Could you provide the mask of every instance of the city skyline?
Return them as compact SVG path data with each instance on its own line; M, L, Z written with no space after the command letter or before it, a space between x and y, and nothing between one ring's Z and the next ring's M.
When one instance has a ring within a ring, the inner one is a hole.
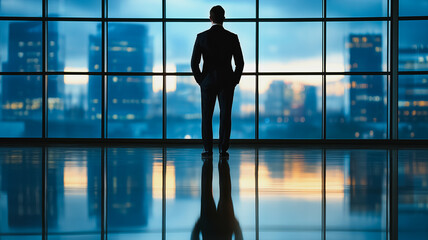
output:
M152 0L142 3L131 1L108 1L106 22L101 21L102 2L77 0L63 1L51 0L46 12L48 19L54 16L56 21L21 21L5 20L0 22L0 59L2 72L29 72L28 77L1 75L2 104L0 134L6 137L41 137L42 123L47 125L45 137L100 138L104 130L106 138L168 138L175 139L200 138L200 109L198 86L190 75L189 59L196 34L210 27L206 13L192 9L209 9L214 2L187 0L186 4L173 0L166 0L165 16L161 14L163 6L158 1ZM246 75L237 88L233 114L232 138L239 139L297 139L341 139L388 139L389 134L390 42L388 0L362 1L357 5L349 1L327 1L325 19L322 15L322 1L313 0L295 1L260 0L258 18L274 20L257 22L255 0L241 0L225 5L227 19L239 19L224 23L225 28L238 34L244 54ZM420 123L428 114L423 92L426 87L423 75L413 84L403 82L405 77L400 76L399 86L407 90L400 90L398 101L399 127L399 138L426 138L427 128ZM427 31L417 31L427 25L425 20L399 21L399 71L424 71L428 68ZM21 6L26 0L9 1L1 0L0 15L11 16L16 14L16 6ZM46 116L42 117L42 92L32 91L43 86L44 76L48 79ZM37 16L37 4L32 2L34 9L23 8L21 14ZM48 77L42 69L42 54L46 54ZM274 91L275 86L286 89L292 98ZM359 18L369 16L386 18L370 22ZM271 101L278 102L279 110L268 109ZM106 99L102 99L102 81L106 81ZM43 23L48 33L43 44L42 37ZM314 21L298 21L299 17L314 18ZM343 17L344 21L327 21L333 17ZM143 6L153 11L133 11ZM106 119L105 129L101 129L101 119ZM410 12L406 4L399 4L406 12ZM297 21L275 21L292 17ZM423 2L417 0L414 4L424 8ZM163 80L161 73L167 73L165 87ZM14 24L33 25L32 29ZM217 116L216 112L213 127L217 128ZM105 37L100 30L105 23ZM62 17L77 18L63 21ZM110 72L121 72L116 77ZM359 43L353 42L352 38L359 39ZM325 30L322 23L327 19ZM22 91L20 85L28 86ZM359 72L368 72L360 77ZM243 17L251 21L240 21ZM298 134L303 130L309 134Z
M109 56L108 70L117 72L148 71L155 68L152 49L153 36L149 35L149 26L130 23L120 23L116 25L112 23L108 30L110 37L108 49L110 57ZM90 77L74 75L66 75L63 79L55 79L49 76L49 86L55 83L58 87L59 94L68 94L67 99L55 98L51 88L48 97L50 101L49 108L51 111L58 109L56 115L51 115L51 123L55 117L59 120L72 117L76 117L82 119L92 119L93 123L101 121L100 109L101 105L100 95L101 97L99 78L95 76ZM109 90L108 96L111 96L108 106L114 107L118 101L117 97L112 97L116 95L120 96L124 92L128 92L133 89L137 90L136 95L125 100L118 99L120 103L129 102L122 106L130 106L134 103L134 107L128 108L118 107L122 113L123 117L116 114L109 115L109 119L115 120L118 119L143 121L149 115L156 112L155 109L160 107L161 103L159 88L157 82L159 82L156 76L147 78L133 77L111 76L109 79L110 84L121 84L115 87L111 85L109 89L118 89L117 95ZM350 72L367 71L382 71L383 53L382 34L357 34L351 33L343 44L349 52L348 59L349 63L343 66L349 65ZM315 95L309 103L300 106L311 105L313 109L308 111L315 113L319 116L322 106L317 99L322 95L319 87L320 81L317 77L288 76L281 81L288 86L291 86L291 92L287 95L297 96L301 99L306 99L300 92L306 88L313 88ZM67 70L66 63L67 56L61 46L66 44L67 38L60 33L56 33L55 30L59 25L50 24L49 47L49 56L48 63L51 69L59 69L63 67ZM72 70L95 72L100 70L100 56L101 52L100 25L98 25L96 33L88 35L88 52L87 69L74 68L68 67ZM344 77L338 76L335 80L329 79L329 91L334 92L340 92L343 85L349 84L341 94L343 97L350 96L349 100L344 99L344 102L352 103L355 90L355 81L360 82L359 86L363 86L360 77L356 76L350 76L348 84ZM259 94L264 95L270 95L270 89L275 88L275 83L283 77L277 76L264 76L259 83ZM380 80L373 76L369 76L364 78L368 84L378 84L369 88L378 91L383 88L382 92L372 92L373 99L382 99L386 94L385 84ZM358 122L360 118L352 117L357 111L368 111L363 108L360 110L348 104L347 106L343 105L338 107L337 112L346 120L352 122ZM143 132L148 128L134 125L127 134L118 132L109 136L126 137L146 137L152 134ZM302 122L306 121L306 115L299 115L308 110L302 110L300 114L296 110L292 110L292 103L295 105L295 99L291 102L282 106L284 111L288 109L286 115L295 119L290 122ZM9 52L9 58L12 62L4 62L2 67L6 70L15 66L11 63L15 64L27 60L20 55L22 50L15 50L12 47ZM16 69L20 71L27 71L22 67L40 69L40 61L31 60L32 55L40 58L40 44L34 43L35 49L33 54L27 50L28 61L34 62L34 65L24 64ZM179 82L177 77L167 77L167 93L172 96L177 90L186 92L186 88L178 87ZM245 94L253 94L254 83L250 81L241 81L240 90ZM198 127L195 128L191 127L195 130L185 130L188 131L197 131L197 134L191 132L187 132L172 136L174 138L200 138ZM173 70L178 72L187 71L188 64L178 62ZM371 129L369 134L364 134L362 138L370 138L376 135L381 138L386 137L382 133L376 134ZM272 99L267 101L276 101L279 103L286 99L283 97L274 97L270 96ZM14 42L19 31L18 33L9 35L9 43ZM261 114L270 110L263 108L267 103L261 102ZM383 116L377 117L373 115L373 119L380 122L385 121ZM70 111L75 111L72 115L62 112L64 107ZM193 109L183 108L187 110L183 112L186 116L186 111L191 111L198 112L198 108ZM40 30L32 31L36 33L35 38L41 30L40 25L34 25ZM195 85L191 80L181 86L191 85ZM3 82L2 88L7 87L7 78ZM36 24L31 22L27 23L19 23L23 26L33 24ZM409 60L400 62L408 67ZM7 95L3 94L3 98L8 100L12 98ZM171 106L170 114L174 114L175 107ZM23 29L14 27L14 23L11 23L10 29ZM412 64L417 67L421 64L420 61ZM133 35L139 31L142 31L143 35ZM358 138L361 133L357 132L353 135ZM383 109L387 107L381 104L378 109ZM10 54L18 52L18 58ZM131 86L133 82L137 83L136 88ZM161 117L161 112L157 112L157 118ZM114 29L122 29L117 34ZM127 59L132 60L127 63L122 61ZM151 100L154 96L158 104ZM120 36L133 36L124 39ZM59 129L52 124L52 129ZM336 81L341 83L337 85L333 84ZM21 46L22 45L20 41L15 41ZM2 117L6 116L3 109ZM39 102L38 108L39 112L41 106ZM236 109L240 109L242 107L234 108L236 113ZM277 119L273 121L284 122ZM364 91L359 90L364 96ZM386 101L382 100L378 103L382 103ZM284 119L286 124L289 120ZM336 86L337 90L331 87ZM155 138L160 136L155 134ZM115 40L116 35L119 39ZM135 131L140 132L136 135ZM180 100L171 100L175 102ZM143 107L146 110L142 112ZM370 62L366 61L370 58ZM199 100L191 100L196 101L192 105ZM376 110L374 114L378 114ZM286 133L283 137L287 137Z

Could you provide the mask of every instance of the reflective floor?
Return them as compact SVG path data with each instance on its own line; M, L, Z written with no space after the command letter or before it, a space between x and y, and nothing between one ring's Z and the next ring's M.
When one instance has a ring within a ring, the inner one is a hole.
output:
M396 231L389 231L390 211L390 164L398 161L398 206L398 239L428 239L428 150L418 149L339 149L251 147L235 147L230 150L230 160L222 161L215 153L213 160L201 161L199 146L173 146L164 148L160 147L30 147L0 148L0 239L124 239L189 239L193 237L217 239L224 239L233 234L237 240L242 235L243 239L389 239Z

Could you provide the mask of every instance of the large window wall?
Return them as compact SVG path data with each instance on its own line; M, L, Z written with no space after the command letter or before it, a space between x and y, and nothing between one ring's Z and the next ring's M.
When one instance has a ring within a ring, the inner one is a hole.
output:
M245 59L244 75L236 89L233 108L232 139L428 139L428 32L428 7L425 0L400 1L390 0L315 0L293 1L265 0L218 1L198 0L151 0L147 1L115 0L2 0L0 4L0 138L188 139L201 139L200 90L190 71L190 59L196 34L210 28L209 9L219 3L226 9L225 28L238 34ZM214 133L218 136L219 112L217 107L214 116ZM391 15L393 8L398 7L399 15Z

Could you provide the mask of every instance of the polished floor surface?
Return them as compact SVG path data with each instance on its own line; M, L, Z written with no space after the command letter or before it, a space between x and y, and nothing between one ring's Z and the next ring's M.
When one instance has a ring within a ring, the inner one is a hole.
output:
M170 239L175 240L190 239L192 234L219 239L227 235L242 233L243 239L306 239L389 239L391 234L398 234L398 239L428 239L428 149L357 149L261 147L233 147L228 161L220 160L218 154L214 154L213 160L201 160L199 146L154 147L0 147L0 239L128 239ZM392 162L398 167L394 178L398 178L398 205L395 211L390 211ZM391 214L398 214L398 231L389 231Z

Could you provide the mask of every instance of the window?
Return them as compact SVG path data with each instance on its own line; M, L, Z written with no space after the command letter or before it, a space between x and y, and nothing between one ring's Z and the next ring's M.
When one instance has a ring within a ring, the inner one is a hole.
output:
M387 33L387 22L375 22L357 21L355 22L331 22L327 23L327 46L326 50L327 54L327 72L379 72L386 71L388 62L387 55L388 51L387 44L388 40Z
M374 75L353 75L349 76L327 76L327 99L326 106L327 118L326 129L328 138L337 139L383 139L387 138L387 80L386 76Z
M230 1L168 0L111 0L107 1L91 0L0 0L0 93L1 97L0 126L0 138L29 138L164 139L201 139L200 89L191 75L190 59L197 34L210 28L209 9L218 3L226 9L225 28L238 35L245 59L244 76L235 90L231 138L236 139L393 139L428 139L428 130L424 125L428 105L424 104L428 63L428 36L424 30L428 28L428 5L426 0L409 0L396 2L391 0L248 0ZM398 19L398 39L392 36L395 18L395 3L399 4ZM219 111L217 106L213 117L214 137L218 137ZM398 69L391 69L395 62L398 58ZM398 93L389 91L398 85ZM392 49L393 43L398 43L398 49ZM399 119L398 128L393 124Z
M108 50L107 54L108 68L108 72L162 72L162 28L161 23L115 23L108 23Z
M399 42L399 71L428 71L428 35L422 29L428 28L428 21L400 21Z
M35 75L29 75L15 76L8 75L4 76L0 76L0 84L2 87L1 98L0 98L2 109L0 116L0 137L16 137L39 138L42 136L42 77Z
M48 48L47 46L48 52L48 71L69 72L101 72L101 56L102 52L101 47L101 33L100 24L92 22L80 22L62 21L58 22L54 21L48 23Z
M322 22L293 22L289 23L277 22L264 22L260 24L260 47L259 51L260 57L260 64L259 68L261 72L322 72Z
M428 128L427 124L428 120L428 75L401 75L399 78L399 94L398 107L399 129L399 137L403 139L424 139L428 138Z
M0 21L0 29L1 33L0 38L0 50L1 58L0 56L1 63L0 68L2 72L42 72L42 23L35 21Z
M107 103L108 113L107 130L108 128L107 136L110 138L162 138L162 79L155 76L109 76L108 81L108 98Z
M29 17L41 17L42 15L42 0L2 0L0 4L0 16L8 16Z
M99 76L77 75L53 75L48 77L48 137L59 138L99 138L101 135L101 79Z
M322 135L322 109L321 86L322 81L320 76L278 76L277 75L260 77L259 82L259 123L260 139L320 139Z

